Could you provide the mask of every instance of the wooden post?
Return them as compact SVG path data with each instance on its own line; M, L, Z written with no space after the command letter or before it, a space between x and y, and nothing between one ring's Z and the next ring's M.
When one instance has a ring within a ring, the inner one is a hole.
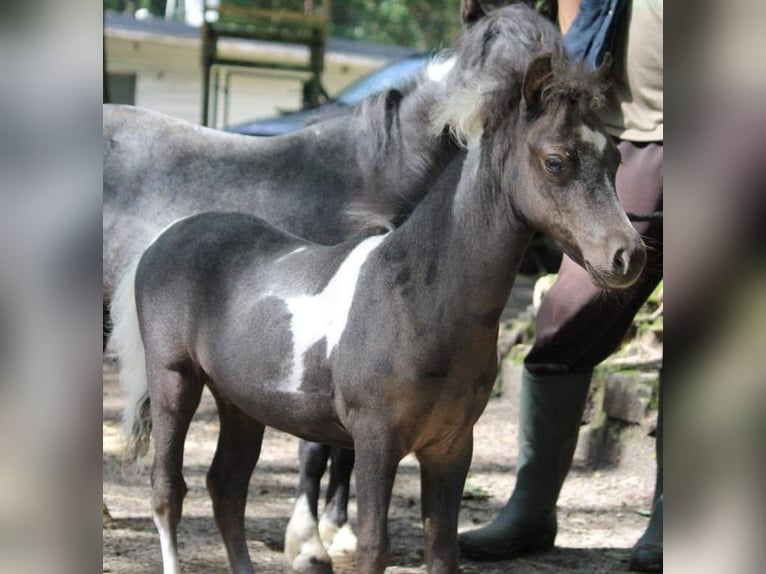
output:
M201 125L214 127L217 111L218 83L211 87L211 69L216 65L233 66L260 67L290 70L307 71L312 75L305 86L304 97L306 103L311 107L318 106L323 91L321 83L329 24L331 0L323 0L319 6L316 0L303 0L303 11L274 10L236 5L225 5L225 0L221 0L219 11L219 22L209 22L205 19L202 26L202 100ZM217 42L220 35L246 39L266 39L272 41L302 44L309 48L309 63L298 66L286 63L260 62L218 59ZM224 114L228 116L228 94L225 94ZM209 9L207 0L203 5L204 14ZM212 105L216 108L211 110L211 88L214 92Z
M212 27L207 22L203 22L202 29L202 100L201 125L208 126L209 118L211 71L216 54L216 48L217 36Z

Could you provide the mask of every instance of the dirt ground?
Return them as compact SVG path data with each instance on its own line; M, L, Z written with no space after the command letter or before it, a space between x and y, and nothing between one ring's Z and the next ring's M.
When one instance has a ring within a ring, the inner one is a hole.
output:
M629 549L643 531L653 486L654 461L651 456L651 440L646 441L624 457L625 463L613 469L590 472L575 468L569 475L559 500L557 549L541 555L497 563L480 563L461 560L463 573L609 573L626 571ZM159 541L151 519L149 474L127 480L120 473L119 419L123 403L112 360L104 365L103 496L113 519L103 530L103 572L134 573L162 572ZM259 463L251 483L246 519L250 553L257 573L281 574L288 572L282 557L283 535L291 510L297 479L297 438L267 428ZM217 437L217 416L213 399L206 393L186 441L185 476L189 489L179 530L179 552L183 570L192 573L227 573L226 555L212 517L212 508L204 486L204 475L212 459ZM476 444L469 482L491 495L487 500L463 500L460 518L460 531L486 522L505 502L513 486L517 448L516 425L508 398L492 399L475 430ZM419 501L418 465L412 456L401 461L389 516L393 556L387 574L424 573ZM355 499L351 501L352 524L356 515ZM349 567L335 568L338 573L353 572Z

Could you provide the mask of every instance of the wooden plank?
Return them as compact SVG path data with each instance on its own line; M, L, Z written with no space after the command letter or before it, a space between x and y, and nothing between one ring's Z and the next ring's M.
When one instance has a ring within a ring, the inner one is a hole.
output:
M221 6L218 10L219 16L219 20L225 20L225 16L235 16L243 18L245 20L279 20L296 22L310 26L322 26L328 22L328 14L323 12L318 14L312 13L307 13L283 10L272 10L256 8L245 8L237 6Z

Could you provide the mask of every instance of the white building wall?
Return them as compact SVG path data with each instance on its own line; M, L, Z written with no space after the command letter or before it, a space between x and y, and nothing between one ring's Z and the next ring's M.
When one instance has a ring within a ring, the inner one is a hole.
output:
M199 124L201 111L201 87L200 40L196 38L178 38L128 30L106 28L107 72L112 73L130 73L136 75L135 104ZM293 110L301 107L302 82L309 75L271 70L247 68L245 74L233 74L230 79L228 124L276 115L281 110ZM324 87L331 95L358 78L383 65L386 61L328 52L325 57ZM222 55L229 54L253 58L288 61L304 61L303 48L276 44L228 42L221 46ZM219 98L219 122L223 115L223 99Z

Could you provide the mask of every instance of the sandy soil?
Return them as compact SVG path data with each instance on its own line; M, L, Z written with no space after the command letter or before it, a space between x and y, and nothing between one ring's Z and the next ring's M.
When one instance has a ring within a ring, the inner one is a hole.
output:
M636 456L625 456L626 463L615 469L590 472L574 468L565 484L559 502L559 532L556 549L541 555L492 564L461 561L463 573L601 573L625 571L630 548L643 531L647 520L643 512L648 508L652 492L654 463L651 459L651 441L647 438ZM159 542L151 519L149 475L126 480L120 473L119 419L122 403L113 366L108 360L104 366L103 481L104 499L114 519L103 530L103 571L114 573L162 572ZM290 513L297 480L297 438L267 429L261 457L252 480L246 518L250 552L257 573L281 574L288 572L282 557L283 534ZM189 488L179 532L179 552L185 573L227 573L225 552L212 518L212 508L204 486L204 475L212 458L217 437L217 417L211 396L206 395L189 433L186 446L185 477ZM516 455L516 428L509 399L493 399L477 425L475 453L468 480L492 495L486 500L464 500L460 520L460 530L484 523L503 505L513 486ZM393 556L387 574L424 573L419 503L418 463L410 456L401 463L391 506L390 523ZM357 510L352 498L351 513L354 518ZM348 567L335 569L343 573L352 572Z

